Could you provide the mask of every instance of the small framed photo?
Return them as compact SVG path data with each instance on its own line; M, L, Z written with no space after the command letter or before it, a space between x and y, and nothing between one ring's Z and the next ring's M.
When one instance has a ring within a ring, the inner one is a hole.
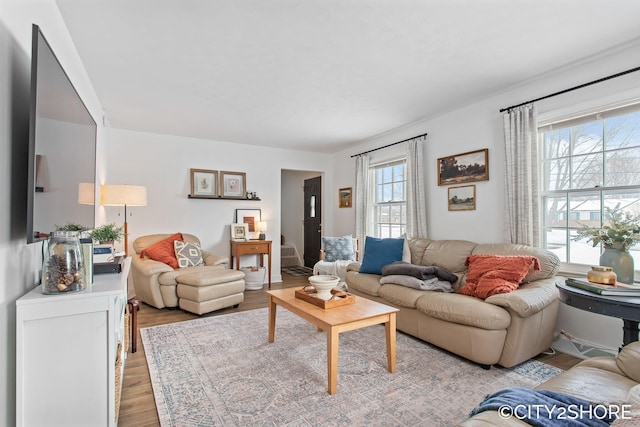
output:
M437 159L438 165L438 185L446 185L489 180L488 148L475 151L445 157Z
M231 198L246 199L246 173L240 172L236 172L220 171L220 195L224 198Z
M248 239L248 225L244 223L233 223L231 226L231 239L233 240L240 241L244 241Z
M261 221L261 209L236 209L235 223L244 223L248 225L248 238L254 239L258 239L259 231L257 230L258 222Z
M194 169L190 169L191 187L190 197L195 198L218 198L218 171L214 170Z
M340 188L339 191L339 208L351 208L352 206L352 187L347 187L349 188Z
M476 185L468 185L466 186L448 187L448 211L476 210Z

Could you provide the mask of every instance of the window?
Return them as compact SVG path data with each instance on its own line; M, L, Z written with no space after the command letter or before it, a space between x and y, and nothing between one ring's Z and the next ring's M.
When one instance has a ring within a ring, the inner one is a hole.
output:
M585 240L575 241L575 232L584 225L600 227L608 222L607 210L620 210L636 215L640 214L640 104L570 119L539 127L539 143L541 151L542 225L543 234L542 239L544 247L556 253L563 262L597 266L602 249ZM636 247L631 249L636 265L640 265L640 248Z
M374 199L372 216L373 234L377 238L399 237L406 232L406 164L405 160L400 160L395 162L372 166L373 176L373 199Z

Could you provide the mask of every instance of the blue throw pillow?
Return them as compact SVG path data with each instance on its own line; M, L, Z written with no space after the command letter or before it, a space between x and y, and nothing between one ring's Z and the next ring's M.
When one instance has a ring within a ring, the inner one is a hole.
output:
M355 260L355 255L353 245L353 240L351 236L345 236L341 237L323 237L324 253L324 260L328 262L332 262L340 260Z
M376 274L380 275L383 267L393 262L402 260L404 243L404 239L398 238L386 238L382 239L367 236L365 242L364 254L362 263L359 272L364 273Z

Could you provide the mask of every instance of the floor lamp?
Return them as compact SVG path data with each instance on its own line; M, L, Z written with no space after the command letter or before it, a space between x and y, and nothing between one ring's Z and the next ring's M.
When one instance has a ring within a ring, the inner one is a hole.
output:
M108 185L106 184L101 186L101 204L104 206L124 206L124 241L125 255L128 256L128 235L127 212L127 206L147 206L147 190L145 186L127 185Z

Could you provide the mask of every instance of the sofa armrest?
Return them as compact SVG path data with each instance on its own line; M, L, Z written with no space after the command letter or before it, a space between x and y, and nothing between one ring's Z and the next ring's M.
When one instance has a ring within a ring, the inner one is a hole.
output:
M220 255L214 253L202 250L202 254L203 260L205 265L209 266L218 265L223 265L229 263L229 257Z
M135 269L139 273L146 277L150 277L156 274L173 271L175 270L172 267L164 263L147 258L142 258L137 254L132 257L132 269Z
M537 280L520 286L517 290L507 293L498 294L488 297L485 301L489 303L510 309L522 317L525 318L539 312L559 298L556 286L557 277L551 278Z
M360 266L361 266L361 262L351 262L347 267L346 271L352 271L359 272Z

